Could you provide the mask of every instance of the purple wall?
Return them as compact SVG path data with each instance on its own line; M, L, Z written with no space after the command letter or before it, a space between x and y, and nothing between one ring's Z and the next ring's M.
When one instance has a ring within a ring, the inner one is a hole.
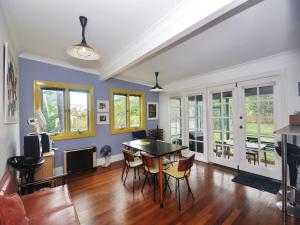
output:
M116 88L138 90L145 91L145 101L153 101L158 102L159 100L158 94L149 92L149 87L115 79L111 79L106 81L100 81L99 76L83 72L44 63L22 58L19 58L20 97L20 142L23 147L23 136L32 131L32 129L26 122L28 118L33 116L33 80L44 80L79 84L94 85L95 104L96 106L96 100L109 100L109 90L112 88ZM121 152L121 143L131 139L131 133L111 135L110 129L110 125L96 125L96 136L94 137L56 141L54 146L59 148L55 155L55 167L63 166L63 151L82 147L97 146L97 157L100 158L99 154L100 148L104 145L111 145L113 154L117 154ZM158 121L147 121L146 125L148 129L156 128Z

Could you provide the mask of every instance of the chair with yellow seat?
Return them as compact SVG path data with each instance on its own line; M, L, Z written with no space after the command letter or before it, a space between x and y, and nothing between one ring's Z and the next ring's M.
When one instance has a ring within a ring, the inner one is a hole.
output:
M175 188L176 196L178 192L178 198L179 210L181 210L180 190L180 180L186 180L186 183L188 188L189 194L190 192L194 201L194 196L191 189L188 178L190 175L191 169L193 165L195 156L195 154L192 155L192 156L185 158L183 158L179 159L179 161L177 165L169 167L169 168L163 170L164 174L175 178L176 180L176 184ZM167 186L168 184L168 179L165 179Z
M126 173L124 181L124 186L125 184L130 167L134 169L133 186L133 193L134 191L134 182L136 179L136 170L137 170L139 178L140 181L139 167L142 167L142 163L143 164L140 158L134 156L134 154L129 150L122 149L123 153L125 162L124 163L124 167L126 167Z
M143 165L143 167L145 171L145 179L141 190L142 194L147 179L149 184L150 184L148 177L148 175L152 175L153 177L153 188L154 196L153 200L155 201L156 192L155 191L157 182L158 183L159 165L158 159L151 155L147 153L143 153L141 154ZM168 166L166 165L162 165L166 168ZM169 190L171 191L169 184L168 186ZM166 177L165 178L166 180Z

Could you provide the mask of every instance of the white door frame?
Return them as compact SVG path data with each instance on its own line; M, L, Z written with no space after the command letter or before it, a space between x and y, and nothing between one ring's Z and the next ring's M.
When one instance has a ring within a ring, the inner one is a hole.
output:
M207 102L206 93L205 89L199 89L198 91L194 92L188 92L184 94L184 108L186 112L183 119L184 121L185 127L184 132L185 130L184 141L184 145L189 146L189 125L188 116L189 118L188 111L189 110L188 103L188 98L189 96L193 96L202 95L203 99L203 145L203 149L204 153L203 154L188 150L189 151L184 151L190 154L195 154L195 159L199 161L208 162L208 157L207 138L207 122L206 124L207 118Z
M207 89L207 101L208 99L207 115L208 121L207 119L208 127L208 146L209 154L208 152L209 159L208 157L209 162L212 162L217 164L224 165L224 166L237 169L238 167L239 151L237 151L237 144L236 146L237 141L234 142L234 155L232 159L226 159L222 157L217 157L214 155L213 148L213 137L212 132L213 134L212 105L212 94L215 93L221 92L232 91L232 93L233 99L232 97L233 105L233 136L234 140L237 140L237 134L238 130L236 118L237 108L237 104L236 85L237 84L233 83L231 84L221 85L219 86L211 87Z
M243 129L240 129L238 133L239 139L238 147L240 151L239 166L240 170L249 172L276 179L281 179L281 159L274 151L275 157L275 165L273 168L267 167L261 164L255 166L248 163L245 157L245 125L244 121L245 115L244 108L245 104L244 91L245 88L260 87L271 85L273 86L274 106L274 130L279 129L281 125L282 112L281 111L281 87L280 76L274 76L270 77L240 82L238 83L237 87L239 99L239 111L238 117L242 116L242 119L238 119L238 126L243 126ZM275 140L276 142L276 135Z

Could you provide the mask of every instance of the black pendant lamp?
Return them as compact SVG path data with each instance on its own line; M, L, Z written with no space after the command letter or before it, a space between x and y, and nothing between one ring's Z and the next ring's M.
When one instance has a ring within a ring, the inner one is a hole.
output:
M156 78L156 82L155 86L150 89L151 92L162 92L163 90L163 89L158 83L158 74L160 73L156 72L155 73Z
M81 24L82 30L82 39L81 43L74 45L73 45L67 49L67 54L75 58L83 60L98 60L100 57L91 46L90 46L86 43L85 34L85 28L87 24L88 19L84 16L80 16L79 19Z

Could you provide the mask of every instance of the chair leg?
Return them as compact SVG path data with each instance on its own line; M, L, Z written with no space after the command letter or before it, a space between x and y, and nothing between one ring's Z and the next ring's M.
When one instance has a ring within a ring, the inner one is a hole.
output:
M133 194L134 192L134 185L135 187L134 183L135 185L136 175L136 168L134 167L133 181Z
M139 167L137 167L138 174L139 180L139 185L140 183L140 178Z
M177 179L178 187L178 198L179 206L179 210L181 210L181 206L180 193L180 186L179 179Z
M156 197L155 193L156 185L156 174L154 174L153 177L153 182L154 186L153 184L154 190L154 199L153 199L155 202L155 197Z
M143 193L144 186L145 186L146 181L147 179L149 183L148 176L148 172L146 172L144 181L142 187L141 192Z
M266 154L266 152L264 152L264 156L265 166L267 167Z
M130 167L126 166L126 173L125 178L123 183L125 186L125 184L129 170L129 168Z
M185 177L186 182L188 187L188 190L191 194L194 201L194 196L190 187L189 182L187 177Z
M124 162L122 173L121 178L123 181L123 178L126 166L126 163Z

